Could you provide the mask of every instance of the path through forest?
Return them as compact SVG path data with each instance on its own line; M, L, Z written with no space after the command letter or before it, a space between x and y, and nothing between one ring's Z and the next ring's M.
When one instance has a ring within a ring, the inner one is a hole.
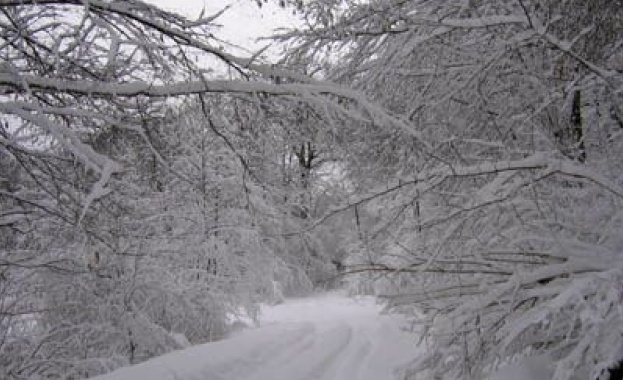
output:
M329 293L312 297L290 300L280 305L263 308L260 326L239 332L228 339L198 346L166 355L135 366L124 368L97 378L99 380L132 380L136 379L165 380L391 380L396 368L416 355L416 335L401 330L405 323L399 316L379 314L380 308L371 297L350 298L338 293Z

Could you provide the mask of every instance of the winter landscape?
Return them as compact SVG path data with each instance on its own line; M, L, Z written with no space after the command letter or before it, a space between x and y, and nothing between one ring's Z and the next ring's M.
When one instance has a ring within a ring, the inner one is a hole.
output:
M0 0L0 380L131 380L623 380L623 2L619 0L149 0Z

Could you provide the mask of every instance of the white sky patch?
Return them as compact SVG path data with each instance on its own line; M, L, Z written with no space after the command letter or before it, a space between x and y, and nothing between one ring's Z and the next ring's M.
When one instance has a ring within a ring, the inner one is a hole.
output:
M214 15L230 4L230 9L217 19L216 23L222 25L221 29L215 32L215 36L223 40L242 47L250 51L256 51L270 44L270 41L257 41L261 37L268 37L278 29L292 27L298 23L291 10L282 8L272 2L265 4L260 8L255 1L249 0L144 0L148 3L155 4L163 9L176 12L192 19L197 19L205 7L205 16ZM277 55L278 50L271 50L270 56Z

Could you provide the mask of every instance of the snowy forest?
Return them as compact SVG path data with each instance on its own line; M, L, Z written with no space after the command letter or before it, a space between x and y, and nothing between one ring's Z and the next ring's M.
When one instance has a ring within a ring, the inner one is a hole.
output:
M140 0L0 0L0 379L85 379L189 346L224 339L232 328L229 317L240 313L255 319L261 303L276 303L322 289L345 287L350 294L376 295L388 312L408 317L424 350L403 367L399 379L484 380L508 363L545 355L551 360L554 380L621 378L614 371L623 358L623 0L245 0L249 8L273 1L300 20L298 27L276 31L269 42L280 49L279 58L271 59L262 51L244 55L219 38L219 13L185 17Z

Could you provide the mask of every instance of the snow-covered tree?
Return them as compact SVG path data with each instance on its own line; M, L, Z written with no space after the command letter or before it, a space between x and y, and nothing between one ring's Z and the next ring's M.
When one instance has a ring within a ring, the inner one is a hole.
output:
M295 5L307 26L276 37L290 45L283 66L263 64L258 56L240 58L221 48L213 26L218 14L190 20L140 1L70 0L8 0L0 2L0 339L0 378L83 378L187 345L220 337L226 330L227 316L244 308L252 314L258 301L295 293L320 282L334 271L332 258L359 276L352 283L361 290L385 294L394 310L410 313L425 324L429 348L425 356L405 370L405 378L484 379L509 362L532 356L548 356L556 379L607 377L607 369L621 359L623 216L623 112L621 108L623 7L616 1L506 0L502 1L346 0L280 1Z
M258 57L237 58L221 48L213 26L218 14L190 20L140 1L0 1L0 242L0 377L10 379L83 378L194 343L222 337L228 315L244 307L252 314L257 302L279 293L271 281L277 277L297 288L310 279L281 239L288 223L264 185L274 183L256 169L269 160L255 161L272 137L261 117L245 120L271 99L312 104L328 116L345 119L352 111L336 101L369 105L359 94L330 83L322 82L260 62ZM258 223L262 218L279 223Z
M623 80L621 61L621 7L617 2L549 1L316 1L297 4L308 28L284 33L277 37L294 45L289 54L289 64L356 88L393 116L384 120L348 123L350 152L359 146L358 154L345 155L352 182L362 184L356 197L336 212L364 208L368 218L357 250L351 254L352 270L379 274L393 306L402 311L417 305L427 323L431 349L407 374L410 378L484 378L505 364L524 356L550 355L556 379L607 376L607 369L621 359L621 311L618 305L622 267L621 217L622 213L620 91Z

